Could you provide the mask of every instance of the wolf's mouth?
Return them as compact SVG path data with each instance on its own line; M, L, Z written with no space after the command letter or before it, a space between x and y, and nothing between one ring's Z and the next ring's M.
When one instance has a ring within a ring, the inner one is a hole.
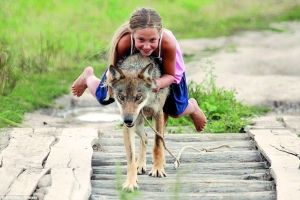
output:
M132 124L126 124L125 122L125 125L129 128L133 127L134 126L133 122Z

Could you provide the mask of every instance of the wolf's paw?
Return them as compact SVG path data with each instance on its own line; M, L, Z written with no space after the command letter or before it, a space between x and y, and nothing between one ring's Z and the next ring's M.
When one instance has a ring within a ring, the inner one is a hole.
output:
M127 180L123 185L123 191L129 192L133 192L138 189L137 180L135 181L130 182Z
M137 174L140 175L146 174L146 166L139 166L137 169Z
M166 174L164 168L159 168L153 167L151 171L149 172L149 176L163 178L161 177L166 177Z
M146 164L138 164L137 169L137 174L140 175L146 174Z

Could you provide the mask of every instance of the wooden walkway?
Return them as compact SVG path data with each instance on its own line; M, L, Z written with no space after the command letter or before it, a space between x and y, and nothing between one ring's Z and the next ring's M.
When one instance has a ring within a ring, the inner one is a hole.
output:
M167 162L166 169L167 177L163 178L153 178L147 175L138 175L139 187L138 192L129 195L130 199L190 199L213 200L219 199L238 200L250 199L257 200L271 200L276 199L275 185L270 176L269 171L269 165L257 150L253 141L248 134L168 134L166 137L166 146L176 155L183 146L192 146L199 149L204 148L211 148L229 144L230 148L224 148L218 149L213 152L205 152L199 153L192 150L188 149L182 154L180 167L176 170L174 169L173 160L166 152L166 158ZM92 162L93 169L92 182L92 193L91 200L102 199L128 199L127 194L121 191L122 184L126 177L126 162L125 153L121 131L116 133L103 134L100 138L100 148L94 152ZM151 155L153 140L150 136L147 152L147 170L151 169ZM136 149L138 149L138 139L136 139L137 144Z

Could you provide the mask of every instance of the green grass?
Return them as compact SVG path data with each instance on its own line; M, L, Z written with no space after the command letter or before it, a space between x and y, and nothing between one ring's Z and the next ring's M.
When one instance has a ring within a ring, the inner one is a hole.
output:
M250 119L255 116L264 114L270 110L265 107L254 106L250 106L238 101L235 96L235 92L232 90L227 90L223 88L217 87L215 83L215 77L213 73L213 68L209 65L205 77L206 77L200 85L194 82L189 83L188 89L189 91L189 96L195 98L199 104L201 108L207 117L207 123L204 132L213 133L233 133L244 132L243 128L250 123ZM171 119L167 122L169 126L178 126L178 130L172 132L179 133L182 126L187 126L192 127L194 126L188 117L182 117L178 119Z
M24 113L31 111L40 107L51 106L53 98L61 95L69 91L70 85L84 66L89 65L95 66L99 76L106 66L105 57L108 44L115 29L121 24L128 19L134 9L140 7L151 7L156 9L162 17L164 26L173 31L177 38L206 37L213 37L232 34L238 31L254 29L268 29L276 31L268 26L272 22L300 19L300 2L296 0L267 0L263 1L257 0L250 1L246 0L203 0L199 1L189 0L155 0L151 1L143 0L128 0L125 5L122 0L67 0L63 1L57 0L42 1L36 0L12 0L8 1L0 1L0 127L11 125L15 126L22 121ZM180 123L186 119L182 118L175 123Z

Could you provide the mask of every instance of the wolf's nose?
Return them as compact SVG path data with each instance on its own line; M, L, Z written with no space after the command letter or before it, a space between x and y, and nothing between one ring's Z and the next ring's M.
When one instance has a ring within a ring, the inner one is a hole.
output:
M128 125L131 125L133 121L130 119L126 119L125 121L124 119L124 123Z
M129 117L125 117L124 119L124 123L128 126L132 126L133 122L133 118L128 116Z

